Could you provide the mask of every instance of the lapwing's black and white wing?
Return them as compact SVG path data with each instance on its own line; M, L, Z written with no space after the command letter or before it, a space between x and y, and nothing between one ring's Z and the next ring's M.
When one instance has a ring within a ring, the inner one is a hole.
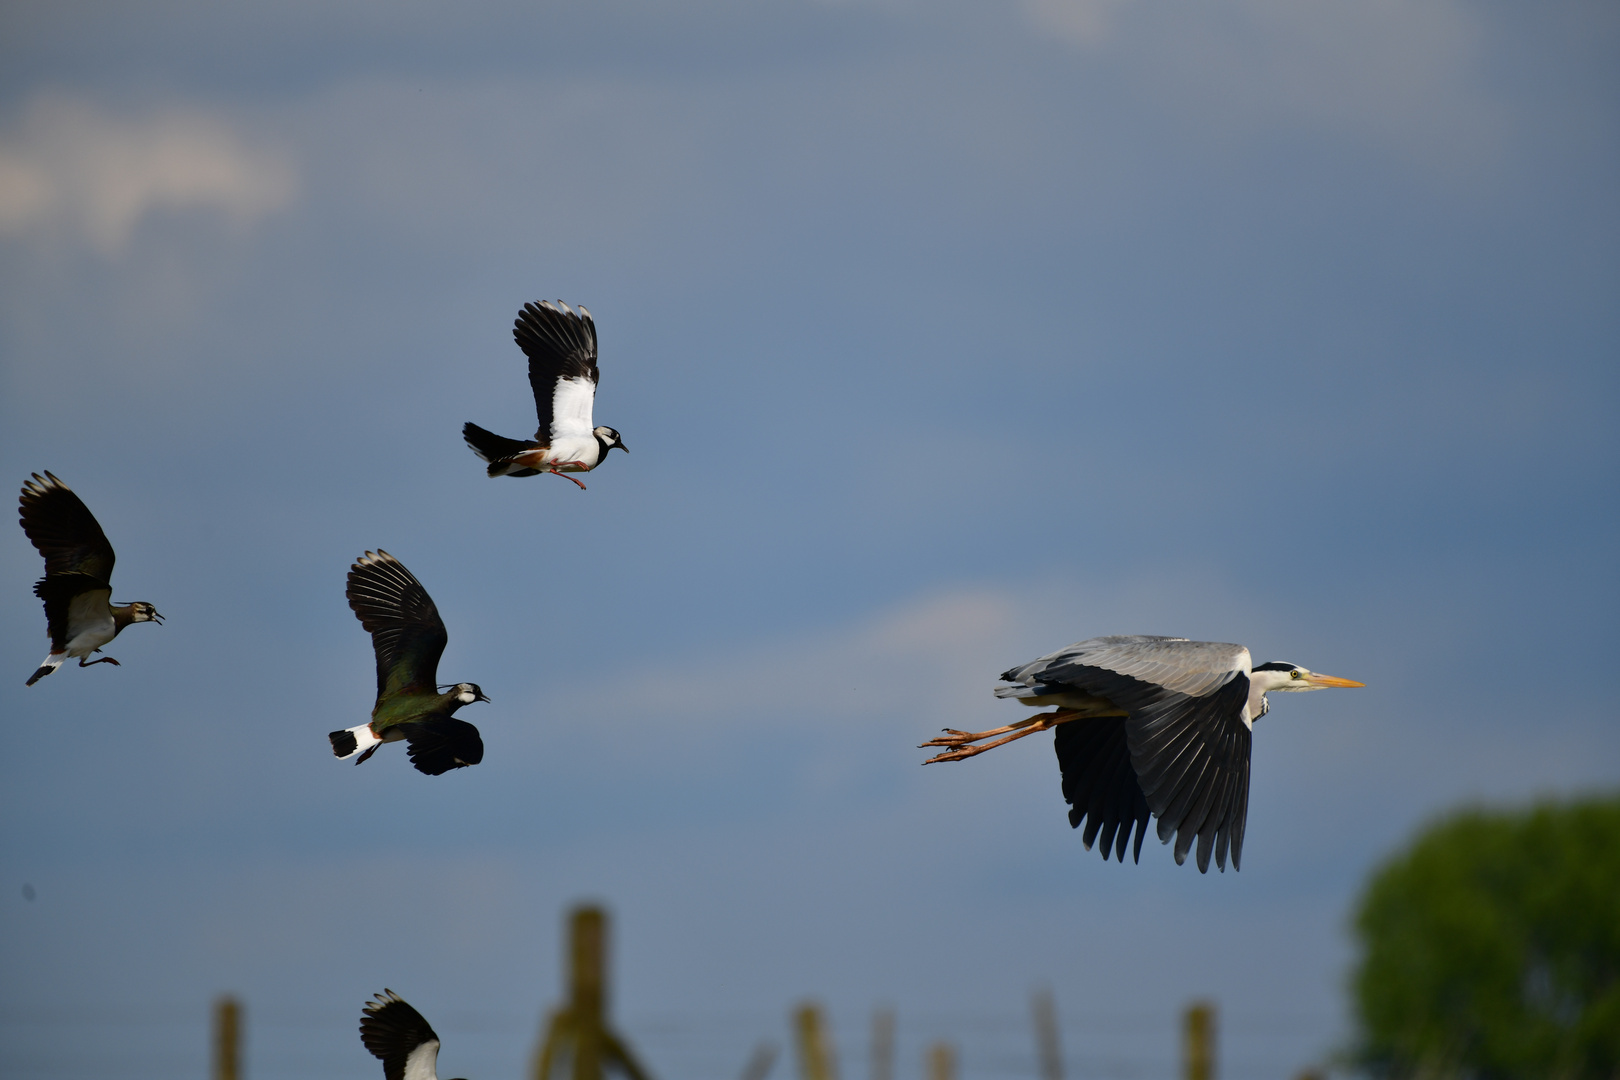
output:
M1089 639L1002 674L1002 680L1019 685L997 689L1001 697L1043 697L1078 692L1106 698L1129 715L1058 724L1054 741L1073 826L1086 820L1085 846L1100 834L1105 859L1111 846L1121 860L1134 827L1137 858L1151 811L1161 840L1175 836L1174 856L1180 865L1196 840L1198 868L1207 870L1211 853L1222 870L1229 849L1234 868L1240 867L1249 785L1251 726L1248 716L1250 655L1242 645L1131 635Z
M440 1044L439 1038L420 1013L390 990L386 989L363 1007L360 1034L366 1049L383 1062L385 1080L436 1080L436 1060Z
M350 607L372 637L376 656L379 699L396 692L409 689L435 691L438 663L447 643L447 633L435 605L420 582L394 557L381 550L368 552L355 562L348 573L346 593Z
M529 375L539 421L535 439L545 446L565 437L588 439L592 436L594 398L599 377L597 362L597 343L593 319L582 305L576 312L563 302L526 303L514 323L514 339L529 360Z
M100 525L78 495L48 471L42 476L35 474L23 485L19 509L21 528L45 560L46 576L35 584L34 591L44 604L54 653L62 651L71 636L70 617L75 602L97 608L102 618L111 597L110 579L116 556Z

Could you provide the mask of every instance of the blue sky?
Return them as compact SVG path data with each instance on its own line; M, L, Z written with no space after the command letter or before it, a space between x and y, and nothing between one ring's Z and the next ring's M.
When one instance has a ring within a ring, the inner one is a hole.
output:
M1316 0L728 3L198 5L8 4L0 26L0 455L14 484L48 467L84 497L118 549L117 596L154 601L169 622L122 635L108 665L21 685L45 651L33 551L19 529L0 548L6 751L0 764L0 1071L22 1078L202 1074L207 1002L227 990L247 1001L253 1078L373 1075L352 1028L362 1000L387 984L424 1009L446 1040L446 1075L516 1075L556 989L559 923L570 902L599 897L615 911L617 1012L660 1080L730 1075L806 996L831 1008L848 1080L860 1078L870 1010L897 1009L905 1080L933 1037L961 1045L965 1080L1028 1074L1027 995L1053 987L1074 1077L1171 1076L1176 1012L1195 996L1219 1001L1226 1077L1276 1077L1324 1058L1346 1037L1347 916L1364 876L1420 824L1462 801L1512 803L1620 784L1616 711L1617 344L1617 16L1606 6ZM1073 640L1126 631L1210 638L1370 684L1367 690L1283 698L1258 728L1244 871L1203 877L1151 844L1137 867L1101 863L1068 828L1051 751L1036 738L958 766L917 767L932 732L1017 718L989 694L996 672ZM369 643L342 599L348 563L381 545L431 590L452 635L440 674L481 683L485 764L430 780L388 749L359 770L331 759L324 733L364 720L373 692ZM510 319L539 297L588 305L603 349L597 412L630 446L577 489L559 480L489 481L458 437L463 420L520 435L533 420Z

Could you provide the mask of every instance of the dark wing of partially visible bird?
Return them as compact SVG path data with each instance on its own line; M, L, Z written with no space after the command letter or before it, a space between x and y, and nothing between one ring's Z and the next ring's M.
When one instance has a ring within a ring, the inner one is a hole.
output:
M383 1061L386 1080L415 1080L434 1076L439 1038L420 1013L390 990L385 989L375 1000L364 1006L360 1029L361 1038L367 1050Z
M375 554L368 551L354 563L348 574L346 596L363 627L372 635L377 664L378 698L406 689L436 691L437 666L449 638L435 605L419 581L394 557L379 549Z
M436 717L431 719L404 723L399 727L408 742L407 752L415 768L428 775L440 775L457 768L479 764L484 754L484 748L478 729L470 723L450 717Z
M595 387L599 379L594 322L586 309L580 306L578 314L564 304L544 301L525 304L514 323L513 338L529 359L529 375L539 421L535 439L548 446L555 435L589 434ZM558 431L559 423L569 430Z
M57 478L47 471L43 477L36 473L24 484L20 498L21 527L45 560L47 575L82 574L108 585L115 561L115 553L95 518L77 495Z

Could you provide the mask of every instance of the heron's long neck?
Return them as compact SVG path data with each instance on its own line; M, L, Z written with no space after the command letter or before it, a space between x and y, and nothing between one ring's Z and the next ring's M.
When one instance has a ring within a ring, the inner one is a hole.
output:
M1269 702L1266 696L1269 691L1276 688L1275 672L1269 671L1251 672L1249 685L1248 711L1251 724L1269 711Z

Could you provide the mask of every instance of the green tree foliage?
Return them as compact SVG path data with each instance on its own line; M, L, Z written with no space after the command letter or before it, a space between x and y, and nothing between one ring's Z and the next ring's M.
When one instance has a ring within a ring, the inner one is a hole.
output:
M1354 927L1363 951L1353 984L1360 1027L1358 1057L1377 1074L1392 1077L1491 1080L1613 1080L1620 1077L1620 796L1541 805L1527 812L1466 811L1426 829L1413 844L1376 872L1359 904Z

